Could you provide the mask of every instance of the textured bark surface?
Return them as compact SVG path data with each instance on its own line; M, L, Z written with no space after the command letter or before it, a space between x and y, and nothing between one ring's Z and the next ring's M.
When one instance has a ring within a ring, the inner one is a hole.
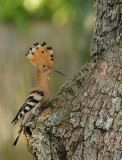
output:
M93 59L97 63L90 63L83 67L80 71L76 73L72 79L66 82L53 99L48 107L42 111L40 116L37 121L32 124L31 129L32 135L30 136L26 134L28 146L29 150L35 158L37 160L113 160L118 160L122 159L122 59L121 36L121 16L122 2L119 0L96 0L96 26L93 43L94 44L93 51Z
M122 0L97 0L95 1L96 13L96 18L94 35L93 40L93 48L92 55L93 53L92 59L95 61L99 59L106 51L109 47L110 49L112 45L113 45L122 43L121 40L122 42Z

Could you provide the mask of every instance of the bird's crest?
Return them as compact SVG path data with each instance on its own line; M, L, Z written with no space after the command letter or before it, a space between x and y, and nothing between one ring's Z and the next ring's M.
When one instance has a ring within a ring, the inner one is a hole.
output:
M53 52L52 47L48 47L44 41L41 45L37 42L34 44L34 47L29 49L29 50L26 55L29 60L35 65L40 64L44 65L48 67L51 67L53 63Z

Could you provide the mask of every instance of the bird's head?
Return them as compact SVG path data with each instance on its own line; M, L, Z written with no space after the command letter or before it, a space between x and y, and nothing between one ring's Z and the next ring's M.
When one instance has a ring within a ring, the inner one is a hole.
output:
M34 47L29 49L29 50L26 54L27 58L29 59L32 64L36 66L36 68L39 68L45 72L47 72L51 70L52 70L58 73L63 75L62 73L58 71L53 69L52 67L54 58L52 47L47 46L46 43L47 42L44 42L40 45L37 41L34 45Z
M34 44L34 47L29 49L29 50L26 55L27 57L30 61L30 62L36 66L41 66L39 67L43 66L41 67L45 66L45 67L50 69L52 67L53 63L53 52L52 47L48 47L44 41L41 45L37 42Z

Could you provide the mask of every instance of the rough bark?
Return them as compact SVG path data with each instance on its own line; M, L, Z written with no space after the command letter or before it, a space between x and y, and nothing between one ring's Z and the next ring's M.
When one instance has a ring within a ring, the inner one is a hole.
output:
M53 99L50 105L41 112L40 116L32 125L30 129L31 135L26 134L28 146L29 150L36 160L106 160L118 160L122 159L122 59L121 36L121 24L122 4L121 0L96 0L96 26L94 34L93 45L93 59L96 63L92 62L84 66L80 71L76 73L72 79L66 82L59 91Z
M92 58L95 62L96 61L103 55L104 55L107 49L112 47L112 45L118 44L122 43L121 41L122 39L122 0L97 0L95 1L96 11L96 19L94 35L93 44L93 50L92 54L93 54Z

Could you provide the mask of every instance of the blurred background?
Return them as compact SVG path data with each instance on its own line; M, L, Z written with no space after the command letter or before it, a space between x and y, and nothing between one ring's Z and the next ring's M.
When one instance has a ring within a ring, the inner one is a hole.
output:
M19 128L19 124L13 127L11 123L15 115L24 102L28 94L34 86L35 82L35 72L34 68L27 59L25 55L29 47L32 47L33 43L38 42L42 43L44 40L48 45L53 47L55 59L54 68L66 74L66 77L64 78L57 74L52 72L50 74L50 80L52 91L52 97L58 89L67 79L71 78L76 71L84 64L90 60L90 56L92 40L94 21L94 7L93 1L89 0L21 0L0 0L0 127L0 160L27 160L31 159L31 158L27 150L25 137L22 135L18 143L17 147L13 147L12 144L17 135L17 132Z

